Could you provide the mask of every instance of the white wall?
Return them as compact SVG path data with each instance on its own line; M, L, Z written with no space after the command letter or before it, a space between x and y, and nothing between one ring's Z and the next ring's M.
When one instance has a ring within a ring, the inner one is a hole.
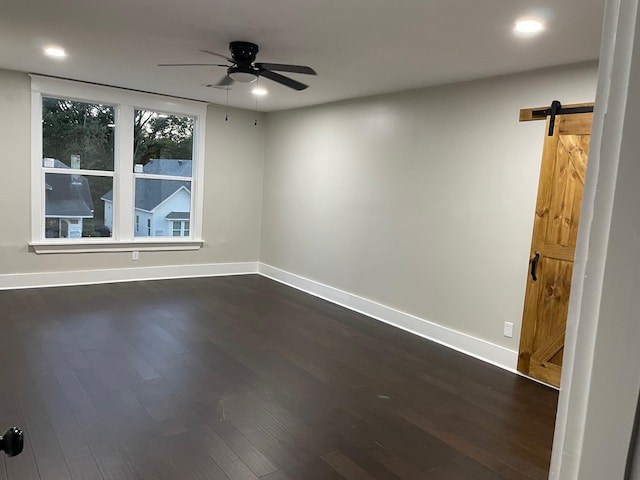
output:
M258 126L254 126L255 112L231 110L229 121L225 123L223 107L210 106L207 112L204 214L203 236L206 242L202 249L195 251L163 252L141 252L139 261L133 263L129 252L37 255L29 251L30 225L30 82L28 74L0 69L0 143L2 147L0 189L0 275L45 272L81 271L179 265L197 265L230 262L258 262L259 256L265 127L262 115L258 115Z
M545 122L518 123L519 109L547 105L555 98L567 103L594 101L597 69L595 63L382 96L267 115L267 123L261 260L266 264L366 298L512 350L517 350ZM514 322L517 327L511 340L502 335L504 321Z

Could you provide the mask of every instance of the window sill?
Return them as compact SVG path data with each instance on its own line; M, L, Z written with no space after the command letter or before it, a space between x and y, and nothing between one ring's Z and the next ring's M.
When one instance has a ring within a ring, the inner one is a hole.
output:
M203 246L204 242L196 240L182 241L169 241L165 240L151 241L96 241L80 241L76 242L61 240L63 241L33 242L29 243L30 249L37 254L76 253L121 252L142 251L174 251L197 250Z

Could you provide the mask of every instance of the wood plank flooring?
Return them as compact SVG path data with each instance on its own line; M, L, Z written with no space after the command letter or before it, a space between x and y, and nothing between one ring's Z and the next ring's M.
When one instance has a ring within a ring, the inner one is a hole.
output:
M264 278L252 275L8 291L0 291L0 430L16 424L26 431L25 451L18 457L0 459L0 480L121 480L126 479L289 480L547 479L557 399L556 391Z

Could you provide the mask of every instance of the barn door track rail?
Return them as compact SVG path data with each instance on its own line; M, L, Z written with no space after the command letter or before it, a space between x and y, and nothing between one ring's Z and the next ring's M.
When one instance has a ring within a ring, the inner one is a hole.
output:
M520 110L520 121L543 120L550 116L548 136L553 136L556 117L558 115L564 115L584 113L592 113L594 110L594 103L575 104L563 106L559 100L554 100L549 107L544 107L524 109Z

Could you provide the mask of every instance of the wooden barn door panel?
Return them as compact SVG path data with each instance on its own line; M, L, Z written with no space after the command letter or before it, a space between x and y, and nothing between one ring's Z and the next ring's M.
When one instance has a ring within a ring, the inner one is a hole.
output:
M557 116L553 135L545 138L535 217L527 284L518 362L518 370L530 376L559 387L564 349L564 341L575 250L587 163L592 117L592 112Z

